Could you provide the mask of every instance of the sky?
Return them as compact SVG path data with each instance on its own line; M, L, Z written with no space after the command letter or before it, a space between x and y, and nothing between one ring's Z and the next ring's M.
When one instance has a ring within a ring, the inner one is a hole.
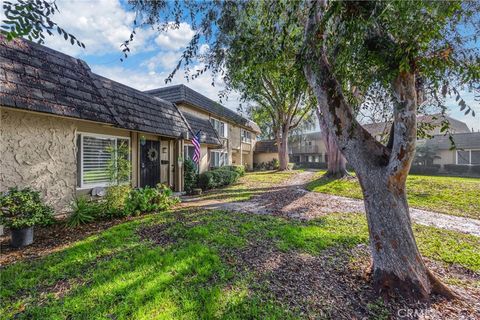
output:
M233 93L225 100L220 101L218 94L224 87L223 81L219 78L214 79L215 86L211 86L212 76L208 72L193 81L187 82L181 69L172 82L166 85L165 80L178 61L184 48L195 33L188 23L182 23L178 29L165 32L149 29L137 30L137 34L130 47L131 52L128 58L121 62L122 55L120 46L123 41L129 38L135 16L134 12L128 10L127 4L120 0L56 0L60 11L53 18L58 24L85 44L85 49L72 45L57 34L46 39L46 46L84 60L89 64L93 72L140 90L147 90L182 83L235 111L239 105L239 95ZM475 118L460 111L453 98L447 102L450 116L465 122L476 131L480 131L480 102L474 100L473 93L463 92L463 97L473 108L477 114Z
M182 83L216 101L220 102L218 94L224 87L223 81L218 77L214 81L216 86L212 86L212 73L206 73L190 82L185 79L183 70L179 71L171 83L165 85L165 80L177 63L185 47L193 36L194 32L188 23L182 23L178 29L161 32L148 28L136 31L136 36L130 46L131 52L126 60L120 61L122 54L120 45L129 38L135 17L134 12L129 11L125 2L117 0L57 0L57 5L60 11L51 18L68 32L72 34L85 44L85 49L71 44L56 33L52 36L47 35L45 45L49 47L83 60L88 63L93 72L114 80L142 91ZM236 111L240 102L238 94L232 93L227 100L222 99L222 104Z

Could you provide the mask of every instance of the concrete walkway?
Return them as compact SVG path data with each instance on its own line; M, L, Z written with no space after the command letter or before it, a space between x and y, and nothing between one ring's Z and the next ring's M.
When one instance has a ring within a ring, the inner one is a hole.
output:
M356 199L308 191L305 188L306 183L312 180L315 173L314 171L304 171L294 176L285 182L271 188L271 191L263 193L257 196L248 201L238 202L228 202L222 200L195 198L184 198L182 205L184 207L199 207L211 209L217 209L258 214L262 214L281 215L296 219L305 220L314 219L327 214L337 212L365 212L363 200ZM480 237L480 220L454 216L412 208L410 208L410 214L411 218L415 223L464 233L474 235Z

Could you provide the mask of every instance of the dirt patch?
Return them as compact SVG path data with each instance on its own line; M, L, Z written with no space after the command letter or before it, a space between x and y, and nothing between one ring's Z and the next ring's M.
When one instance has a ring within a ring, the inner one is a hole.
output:
M178 235L174 237L168 234L167 230L175 224L173 223L165 223L161 224L157 224L150 226L145 227L137 229L137 233L143 241L151 241L157 245L164 246L168 246L172 244L177 243L179 239Z
M10 246L10 232L7 230L5 234L0 237L0 266L3 267L18 261L34 259L59 251L67 247L77 241L105 230L113 226L133 220L138 219L138 217L128 217L126 218L118 219L107 221L98 221L72 228L67 227L62 220L53 226L45 227L35 227L34 232L34 243L26 247L17 249Z
M277 301L300 313L302 317L309 319L327 318L336 319L480 319L480 305L474 301L480 301L480 288L476 289L454 286L455 290L469 296L469 301L448 301L435 296L430 303L413 304L400 300L382 301L374 291L367 273L370 259L369 250L366 245L360 245L352 249L341 247L326 249L316 256L305 253L278 251L270 242L261 243L253 241L247 248L235 250L231 249L222 253L223 260L237 269L237 275L250 271L254 273L256 278L253 282L251 290L262 290L265 294L274 296ZM452 278L473 281L480 275L458 266L446 268L432 261L427 261L428 266L443 279Z

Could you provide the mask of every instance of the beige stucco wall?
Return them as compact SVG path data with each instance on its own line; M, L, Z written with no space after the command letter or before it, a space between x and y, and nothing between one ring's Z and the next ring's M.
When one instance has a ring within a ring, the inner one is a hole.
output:
M199 173L204 173L202 172L208 171L209 167L209 157L208 153L209 151L206 145L201 145L201 149L200 150L201 152L199 166Z
M0 191L4 191L11 187L30 187L41 192L48 203L54 206L56 210L63 211L67 208L75 193L76 185L76 163L75 146L76 140L75 131L76 127L74 121L60 118L46 116L0 108L1 119L0 126Z
M433 164L438 164L442 165L449 164L456 164L456 151L454 150L439 150L435 153L441 158L435 159L434 160Z
M278 153L254 153L253 156L253 163L258 164L264 162L266 163L272 161L273 159L277 159L278 161Z

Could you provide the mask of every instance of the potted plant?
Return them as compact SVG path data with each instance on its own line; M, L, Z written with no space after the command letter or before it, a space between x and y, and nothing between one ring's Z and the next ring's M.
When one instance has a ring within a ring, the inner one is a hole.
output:
M46 225L53 222L53 209L43 203L38 192L28 188L20 190L16 188L10 188L8 191L0 195L0 223L7 227L11 230L11 245L18 248L29 245L33 242L33 226L38 225Z

